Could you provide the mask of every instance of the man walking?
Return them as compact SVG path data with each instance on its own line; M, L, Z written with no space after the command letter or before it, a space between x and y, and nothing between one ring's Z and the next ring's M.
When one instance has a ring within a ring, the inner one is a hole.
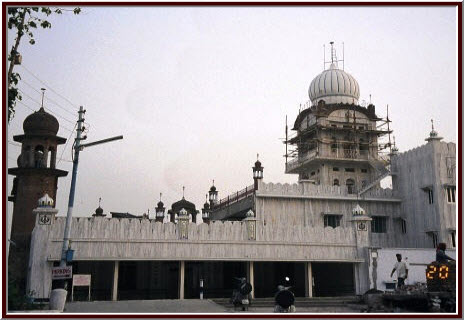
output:
M405 280L408 276L408 268L405 262L401 262L402 258L401 254L396 254L397 261L395 264L393 269L391 273L391 277L393 277L394 272L397 271L398 284L398 288L402 288L404 286L404 282Z

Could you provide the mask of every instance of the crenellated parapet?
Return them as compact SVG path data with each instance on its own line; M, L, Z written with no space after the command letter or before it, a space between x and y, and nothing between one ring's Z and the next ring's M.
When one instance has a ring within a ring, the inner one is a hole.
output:
M331 253L326 258L330 260L352 259L356 245L352 228L327 228L296 225L264 224L261 220L254 224L256 238L249 237L248 221L213 221L209 224L188 224L188 238L180 237L178 224L157 222L146 219L131 219L97 218L73 218L73 226L71 234L71 241L75 260L97 259L102 260L142 260L151 259L174 260L178 259L193 260L197 259L216 260L224 259L229 260L252 258L277 260L282 259L299 260L308 258L308 252L320 252L319 255L324 255L324 249ZM51 225L37 225L33 236L43 244L37 249L47 256L49 260L59 260L65 221L65 217L56 217ZM269 247L268 251L260 250Z

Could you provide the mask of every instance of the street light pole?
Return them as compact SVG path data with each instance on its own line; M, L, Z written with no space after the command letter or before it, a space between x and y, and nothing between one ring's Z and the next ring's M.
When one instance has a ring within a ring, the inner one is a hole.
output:
M75 189L77 175L78 163L80 149L80 145L81 137L83 129L82 128L84 120L83 116L85 113L85 111L81 105L78 113L79 117L77 125L77 131L74 150L73 168L72 171L71 184L68 203L68 207L65 227L63 240L63 244L61 256L60 267L66 266L66 252L68 248L69 244L69 240L72 221L72 213L74 201Z
M66 253L68 249L71 230L72 218L72 214L74 202L75 188L76 184L79 154L85 147L92 146L116 140L124 139L122 135L115 137L101 140L90 143L84 144L79 143L87 137L82 137L84 117L85 111L81 105L79 111L79 116L78 125L74 149L73 169L72 173L71 184L68 203L68 208L64 233L63 242L62 252L61 256L60 267L66 266L67 261L66 257Z

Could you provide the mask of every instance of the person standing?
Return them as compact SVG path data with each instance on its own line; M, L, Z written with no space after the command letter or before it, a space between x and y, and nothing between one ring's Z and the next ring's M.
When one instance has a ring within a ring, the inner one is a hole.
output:
M398 284L398 288L402 288L404 286L404 282L405 280L408 276L408 268L405 262L402 261L402 255L398 253L396 256L397 260L391 273L392 278L395 271L397 272Z

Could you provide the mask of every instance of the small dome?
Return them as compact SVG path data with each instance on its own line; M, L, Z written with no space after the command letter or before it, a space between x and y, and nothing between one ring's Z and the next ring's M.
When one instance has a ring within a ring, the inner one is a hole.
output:
M204 205L203 209L204 208L205 209L209 209L210 208L210 204L207 202L205 202Z
M159 208L163 208L164 207L164 203L161 201L160 200L157 204L158 209Z
M260 161L258 159L255 163L255 167L257 168L261 168L262 165Z
M38 200L38 206L41 207L53 207L54 201L47 193L45 195Z
M25 134L36 135L51 135L55 136L59 129L59 124L56 118L52 115L46 112L42 106L39 111L35 112L27 117L26 118L23 123L23 129Z
M195 212L196 210L195 205L191 202L188 201L183 198L183 199L172 204L172 211L177 213L178 212L182 209L184 209L188 211L189 212Z
M100 206L95 210L95 214L98 215L98 216L103 214L103 210Z
M353 216L357 216L364 215L366 214L364 209L359 206L361 205L357 204L355 208L353 208L352 212Z
M216 191L216 187L214 185L212 186L211 186L210 190L211 192L215 192Z
M310 100L315 106L320 100L324 100L326 104L342 103L357 104L360 94L359 86L354 77L342 70L334 63L332 63L329 69L324 71L313 79L308 90Z

